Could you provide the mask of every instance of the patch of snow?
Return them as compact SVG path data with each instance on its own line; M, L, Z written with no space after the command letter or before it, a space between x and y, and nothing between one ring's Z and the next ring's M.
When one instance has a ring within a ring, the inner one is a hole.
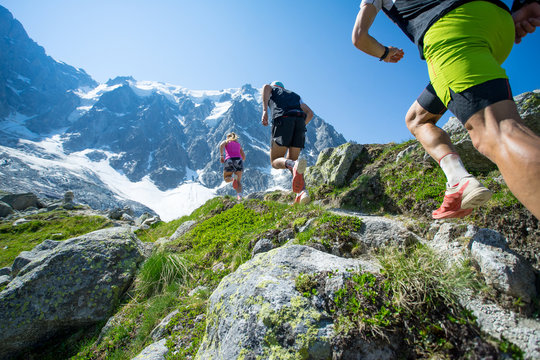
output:
M0 146L0 150L8 153L12 156L17 157L31 168L38 171L57 171L61 173L67 171L72 175L81 178L86 178L85 174L95 174L119 199L134 200L154 210L166 222L188 214L215 196L215 191L207 188L196 182L190 181L174 189L162 191L147 177L138 182L131 182L127 177L110 166L108 159L119 154L104 152L108 158L97 162L92 161L85 155L96 149L87 149L67 155L63 152L59 135L32 144L40 147L50 154L56 155L55 159L45 159L38 156L28 154L21 150ZM27 144L33 142L26 140ZM192 170L189 174L195 174Z
M205 123L210 127L214 127L218 124L219 120L229 109L232 105L232 101L227 101L220 103L216 103L214 108L209 116L205 118L204 123Z

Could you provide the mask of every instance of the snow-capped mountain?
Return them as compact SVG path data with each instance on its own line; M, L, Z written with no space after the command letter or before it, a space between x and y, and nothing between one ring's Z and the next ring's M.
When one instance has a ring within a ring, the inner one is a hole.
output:
M261 91L247 84L240 88L215 91L197 91L170 84L136 80L130 77L118 77L100 85L83 71L59 62L46 55L45 51L28 37L21 24L4 8L0 8L0 191L31 191L39 194L58 196L67 190L73 190L77 200L98 208L130 205L138 212L151 208L166 220L186 214L215 194L232 193L231 186L223 183L218 145L229 131L237 132L246 155L243 183L245 193L289 186L290 176L286 171L271 170L269 159L270 128L261 125ZM346 139L316 115L309 125L303 154L312 165L322 149L344 143Z

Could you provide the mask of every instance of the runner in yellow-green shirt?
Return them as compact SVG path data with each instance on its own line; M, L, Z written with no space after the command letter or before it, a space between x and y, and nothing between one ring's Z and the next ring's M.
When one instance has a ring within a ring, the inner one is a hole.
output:
M359 49L387 63L397 63L404 57L403 49L382 45L368 33L378 12L382 9L418 47L421 57L427 61L430 83L413 104L406 115L406 125L433 158L438 161L448 180L444 201L440 208L432 213L433 218L463 217L471 213L473 208L484 204L491 196L491 192L468 173L455 150L448 135L435 125L447 108L451 110L467 129L476 148L497 165L511 191L540 220L540 138L523 124L513 99L507 76L501 65L509 54L513 45L540 26L540 4L538 0L515 0L511 11L502 1L424 0L362 0L352 34L353 43Z

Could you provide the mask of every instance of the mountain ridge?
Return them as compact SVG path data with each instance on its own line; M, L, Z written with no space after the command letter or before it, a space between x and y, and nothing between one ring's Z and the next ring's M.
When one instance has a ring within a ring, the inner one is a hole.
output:
M0 67L5 70L0 76L0 150L4 171L0 172L3 190L13 192L31 192L60 196L66 191L73 190L78 201L99 209L114 205L122 208L128 201L137 213L156 207L154 198L172 202L171 192L200 191L203 202L215 194L232 193L232 189L223 182L218 146L228 132L233 131L239 135L247 157L243 184L245 193L289 186L290 175L271 169L269 158L269 129L260 124L261 111L259 90L246 83L243 87L218 90L190 90L177 85L150 81L138 81L130 76L117 76L100 85L82 70L57 61L46 55L45 50L28 37L23 26L3 7L0 14ZM343 144L346 139L317 115L308 127L303 154L311 165L322 148ZM145 183L152 187L153 195L135 197L121 189ZM185 214L202 204L199 199L185 209L179 209L175 214L161 214L168 218ZM41 159L57 161L48 168L41 165ZM88 188L101 193L93 199ZM185 204L177 195L174 201ZM25 165L21 158L32 161Z

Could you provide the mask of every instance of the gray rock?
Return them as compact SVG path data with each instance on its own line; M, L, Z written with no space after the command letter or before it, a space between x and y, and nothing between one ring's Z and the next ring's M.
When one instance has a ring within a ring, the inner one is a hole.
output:
M524 358L528 360L535 360L540 359L540 321L529 318L525 318L511 311L502 308L495 304L485 302L469 295L465 295L460 300L463 306L472 311L482 331L500 340L504 339L511 342L519 347L524 353Z
M7 275L0 275L0 287L6 285L12 280L11 276Z
M434 237L428 244L437 251L447 254L450 261L460 262L469 257L475 261L480 272L484 277L486 284L508 295L519 298L528 303L536 296L535 277L533 268L527 261L518 255L508 247L506 240L500 233L489 229L479 229L471 225L462 225L450 223L443 223Z
M31 207L39 207L39 201L36 195L32 193L23 193L19 194L13 194L5 195L0 197L0 201L4 202L10 206L15 210L24 210Z
M351 166L353 162L363 149L363 145L350 143L346 143L330 150L326 150L320 154L315 166L308 168L305 174L306 182L310 184L320 184L322 183L334 185L339 187L345 185L346 179Z
M17 226L22 224L27 223L30 221L24 218L20 218L18 219L12 223L12 226Z
M197 286L188 293L188 296L192 297L193 296L197 295L198 293L202 293L208 291L208 288L205 286Z
M117 208L110 210L108 214L107 215L110 219L115 220L119 220L121 219L123 214L126 214L130 216L133 216L133 211L129 206L125 206L122 208Z
M253 248L251 255L253 257L257 254L269 251L275 248L276 246L272 241L271 239L263 238L257 242Z
M165 360L165 357L169 350L166 345L166 339L163 339L150 345L145 348L142 352L131 360Z
M285 229L279 233L277 239L279 244L283 244L292 239L295 237L295 233L294 229L290 228L286 228L288 229Z
M167 326L175 315L179 313L179 310L175 310L169 314L151 331L150 336L154 341L158 341L164 338L166 335Z
M402 223L385 217L377 216L369 216L347 211L340 210L333 212L339 215L346 216L356 216L362 220L362 225L359 232L352 232L351 235L353 237L367 249L376 249L388 246L407 247L421 240L417 235L406 229Z
M495 231L487 229L481 229L473 235L470 247L472 257L478 264L487 284L502 292L514 297L520 298L527 303L531 302L536 296L535 277L533 268L521 257L509 248L505 239L502 235Z
M345 259L326 254L305 246L292 245L278 248L257 256L242 265L233 273L226 276L209 299L206 334L195 359L238 359L244 354L245 358L280 359L286 354L302 352L308 359L332 359L333 350L330 340L333 334L333 325L331 317L321 308L314 305L317 301L311 301L300 294L295 288L295 279L301 274L310 274L325 271L335 271L335 277L346 276L348 269L360 269L378 273L378 267L374 264L358 259ZM395 359L397 355L389 344L375 344L358 341L356 354L367 353L368 349L380 359ZM265 342L265 338L277 335L277 343L269 347ZM350 359L356 358L351 355Z
M131 283L139 263L143 261L143 246L131 230L119 227L100 230L61 242L47 241L15 260L13 268L15 277L0 294L0 358L10 356L43 342L61 332L88 326L108 318L116 303Z
M220 262L216 264L212 267L212 271L217 272L225 270L225 265L221 262Z
M64 204L68 204L73 202L74 198L74 193L71 191L67 191L64 193L64 197L63 200Z
M181 224L177 229L169 238L170 242L176 240L180 237L182 236L190 230L196 225L196 221L190 220Z
M142 214L135 220L135 224L138 226L142 225L145 220L152 217L152 215L150 213L146 212Z
M134 222L134 221L133 217L126 213L123 213L121 217L121 220L124 221L130 222Z
M142 226L148 226L148 227L161 221L160 217L158 216L152 216L152 217L145 219L141 225Z
M417 144L413 145L412 145L403 150L399 153L397 154L395 162L397 163L401 161L407 155L411 153L417 148Z
M6 217L13 213L14 211L12 207L8 204L2 201L0 201L0 218L2 217Z

